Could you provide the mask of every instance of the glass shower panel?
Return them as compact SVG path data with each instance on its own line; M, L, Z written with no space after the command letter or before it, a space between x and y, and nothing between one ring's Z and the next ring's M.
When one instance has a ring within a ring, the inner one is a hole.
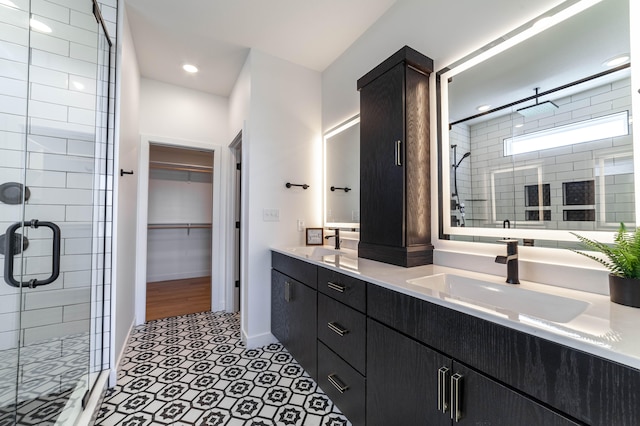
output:
M4 182L15 182L9 195L24 187L17 203L2 205L0 222L5 236L0 314L6 317L0 350L10 351L9 363L2 359L3 374L0 378L0 424L70 424L82 410L83 400L99 372L109 363L103 352L105 302L110 274L111 168L112 148L108 142L112 119L109 114L111 55L110 41L94 15L94 4L90 0L0 1L1 38L0 61L11 61L12 76L3 65L0 75L0 96L12 96L12 110L6 111L0 107L1 176ZM15 16L10 23L4 16Z
M5 230L23 218L23 206L25 175L26 120L27 114L29 35L29 0L13 0L12 2L0 1L0 245L0 269L5 270ZM19 376L20 313L22 289L10 286L2 282L0 286L0 424L16 424L17 383ZM15 247L23 247L27 240L22 240L18 231ZM20 270L20 259L17 255L13 266Z

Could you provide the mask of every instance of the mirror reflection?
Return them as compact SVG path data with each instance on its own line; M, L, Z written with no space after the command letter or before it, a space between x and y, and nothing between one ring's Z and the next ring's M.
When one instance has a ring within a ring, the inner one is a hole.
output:
M616 230L620 222L635 227L635 211L630 67L629 62L629 13L627 0L603 0L578 14L491 58L453 76L443 93L448 93L448 146L443 148L443 163L449 166L449 189L443 191L444 200L450 199L443 229L457 239L492 242L496 239L485 233L474 233L470 228L506 228L591 231ZM558 246L557 242L536 240L535 246Z
M325 208L324 221L326 227L358 228L360 213L360 187L359 183L360 143L359 116L355 116L336 128L326 133L324 139L324 204Z

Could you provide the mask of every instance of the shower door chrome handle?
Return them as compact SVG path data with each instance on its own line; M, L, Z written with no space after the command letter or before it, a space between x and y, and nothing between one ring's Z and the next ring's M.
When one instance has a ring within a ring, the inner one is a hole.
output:
M38 286L50 284L56 280L59 276L60 270L60 257L61 235L60 228L54 222L44 222L34 219L34 220L23 222L17 222L13 224L7 229L5 243L4 277L6 282L13 287L25 287L34 288ZM42 280L35 279L25 282L16 281L13 275L14 271L13 258L15 251L15 234L18 229L25 226L36 229L40 227L46 227L52 230L53 234L52 267L51 275L47 278Z

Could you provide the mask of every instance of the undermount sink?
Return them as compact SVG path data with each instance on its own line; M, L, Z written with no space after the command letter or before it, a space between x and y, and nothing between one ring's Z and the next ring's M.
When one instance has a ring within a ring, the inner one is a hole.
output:
M442 299L483 310L489 309L509 317L523 315L559 323L565 323L570 321L586 310L589 305L588 302L522 288L515 285L497 283L446 273L409 280L407 282L414 285L430 289L433 295Z
M324 256L341 255L345 253L341 251L329 248L322 246L315 246L317 247L309 246L303 247L298 247L290 249L291 252L296 254L310 258L321 258Z

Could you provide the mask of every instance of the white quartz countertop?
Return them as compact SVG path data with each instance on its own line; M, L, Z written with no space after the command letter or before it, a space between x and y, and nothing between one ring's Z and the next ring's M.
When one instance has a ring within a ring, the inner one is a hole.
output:
M277 252L296 258L408 295L574 348L635 368L640 370L640 308L628 307L611 302L608 296L574 290L522 280L520 285L505 284L506 264L504 277L435 265L406 268L359 258L354 250L342 249L338 254L329 247L310 247L272 248Z

